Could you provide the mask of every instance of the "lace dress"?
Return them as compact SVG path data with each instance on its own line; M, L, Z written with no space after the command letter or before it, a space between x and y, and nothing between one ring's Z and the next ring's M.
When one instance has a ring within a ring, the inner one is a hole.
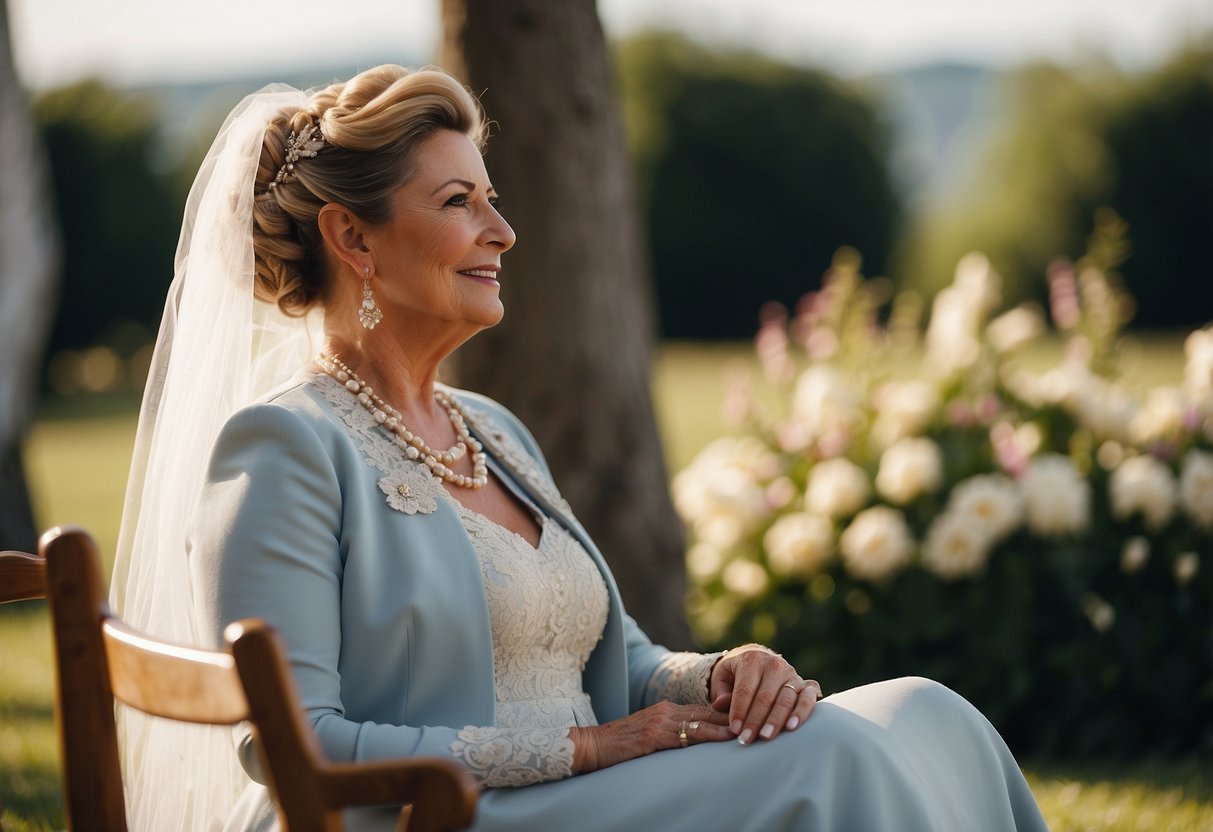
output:
M553 521L545 520L538 548L534 548L522 537L452 500L480 558L492 630L497 726L462 728L452 749L454 757L487 786L521 786L571 775L573 744L567 736L569 726L598 724L588 697L581 688L581 672L605 625L608 611L607 592L600 573L574 539Z
M580 544L554 520L544 517L539 545L533 548L524 538L448 497L472 540L481 563L492 631L497 726L463 728L451 749L454 757L487 787L517 787L570 776L574 749L567 727L598 724L589 697L582 689L581 675L590 654L600 638L608 616L608 595L602 576ZM646 689L646 701L665 699L706 703L707 673L718 654L672 653L664 660Z

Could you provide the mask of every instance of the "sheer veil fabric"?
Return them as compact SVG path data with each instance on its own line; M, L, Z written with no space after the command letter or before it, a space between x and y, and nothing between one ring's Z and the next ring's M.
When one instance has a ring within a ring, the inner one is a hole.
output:
M118 615L134 626L184 644L208 644L213 638L198 626L188 563L186 531L214 442L223 424L234 412L295 375L320 346L322 317L292 318L253 297L252 191L266 125L280 109L307 107L307 93L277 84L243 99L227 117L199 170L187 200L175 267L142 403L111 584L111 602ZM130 825L133 830L208 830L221 828L247 778L238 763L230 730L155 720L119 707L119 737Z

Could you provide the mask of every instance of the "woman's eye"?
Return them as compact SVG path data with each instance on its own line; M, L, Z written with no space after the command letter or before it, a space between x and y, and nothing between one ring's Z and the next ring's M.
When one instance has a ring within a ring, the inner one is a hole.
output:
M468 198L467 194L458 194L448 199L444 205L458 207L465 206L468 202Z
M500 213L502 206L502 199L498 196L493 196L488 199L489 204L496 210Z

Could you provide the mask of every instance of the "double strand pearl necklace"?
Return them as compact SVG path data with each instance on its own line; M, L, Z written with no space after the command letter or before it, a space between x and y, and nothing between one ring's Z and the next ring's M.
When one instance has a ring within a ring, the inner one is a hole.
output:
M326 374L333 378L354 394L359 402L372 416L376 422L393 435L393 441L408 459L422 463L437 477L458 487L476 490L486 486L488 478L486 460L481 443L471 436L461 407L455 399L443 390L435 389L435 400L446 409L456 435L456 443L446 451L432 448L418 435L408 430L403 423L401 414L376 394L374 390L334 354L317 355L316 361ZM471 454L473 473L470 477L452 470L452 466L467 453Z

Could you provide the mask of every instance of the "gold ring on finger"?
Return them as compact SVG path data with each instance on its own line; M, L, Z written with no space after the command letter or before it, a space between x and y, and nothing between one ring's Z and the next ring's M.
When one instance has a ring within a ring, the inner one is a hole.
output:
M686 748L688 744L688 739L687 732L688 724L685 720L680 723L678 735L679 739L680 747Z
M799 695L803 688L798 688L790 682L782 685L782 687L786 687L792 690L794 694Z

